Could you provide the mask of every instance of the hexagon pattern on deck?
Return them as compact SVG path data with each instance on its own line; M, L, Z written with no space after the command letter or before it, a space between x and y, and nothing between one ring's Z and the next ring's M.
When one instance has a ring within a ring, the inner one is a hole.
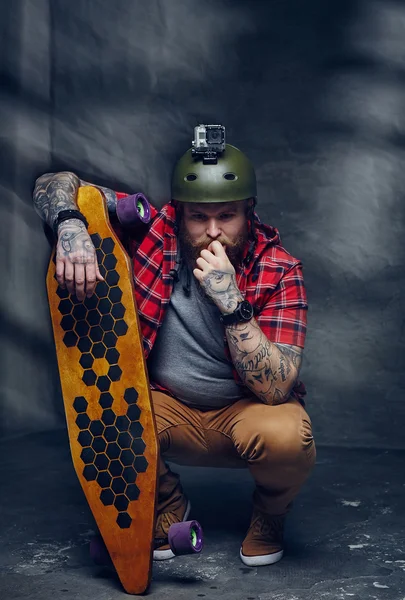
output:
M117 518L117 524L122 528L130 526L132 519L126 511L130 502L138 499L140 491L136 484L137 475L146 471L149 463L143 455L146 445L142 438L143 427L139 420L142 411L137 405L138 393L134 387L125 389L124 398L128 406L126 414L117 416L112 408L114 399L109 392L101 392L99 399L99 403L102 410L101 419L91 420L87 414L88 403L84 396L79 396L74 399L73 406L77 414L76 423L80 430L78 441L82 447L81 458L84 464L83 474L87 481L96 481L101 488L100 499L105 506L114 505L119 514Z
M103 239L96 233L91 238L96 249L100 272L106 281L97 283L94 295L81 302L65 289L58 288L57 293L60 299L58 308L62 316L60 324L65 334L63 340L67 347L77 346L81 354L79 362L83 370L82 379L87 386L96 386L100 392L99 403L103 411L100 419L91 420L87 413L88 402L84 396L77 396L72 403L77 414L76 423L80 431L77 439L82 448L81 459L84 465L83 475L87 481L96 481L101 490L100 499L105 506L113 505L119 513L116 522L121 529L130 527L132 520L127 511L130 502L138 500L140 491L136 484L137 475L146 471L149 464L143 455L146 445L142 438L143 428L139 420L141 411L137 404L138 393L134 387L127 388L123 396L127 404L126 415L116 415L112 408L114 399L109 391L112 383L120 380L122 371L118 364L120 355L116 347L118 337L126 334L128 327L124 319L125 307L121 302L123 293L119 286L119 275L115 269L117 260L113 252L115 244L111 237ZM106 358L109 370L98 376L93 368L96 360Z

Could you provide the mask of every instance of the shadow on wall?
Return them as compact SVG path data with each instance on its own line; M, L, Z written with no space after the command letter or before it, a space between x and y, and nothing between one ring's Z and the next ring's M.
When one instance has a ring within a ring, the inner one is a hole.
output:
M9 169L0 182L10 198L18 197L13 212L7 213L6 243L22 218L28 226L20 249L13 253L12 261L26 258L33 238L41 249L24 281L41 306L39 322L46 323L46 303L43 273L49 250L32 207L31 192L35 177L46 171L72 170L86 180L129 192L144 191L157 207L168 201L171 166L191 144L193 127L199 122L225 123L228 141L246 152L257 168L260 218L280 229L283 246L303 260L310 304L306 355L318 360L304 361L303 378L309 390L309 408L315 424L319 417L320 443L340 443L343 417L348 419L347 441L355 445L402 444L399 430L381 438L380 432L358 422L358 415L367 405L367 390L377 382L396 411L403 411L389 390L398 385L404 363L397 359L391 373L377 368L381 356L399 356L397 318L402 318L403 304L396 290L403 279L400 267L404 259L401 161L404 150L403 95L404 7L396 2L317 2L209 1L191 6L185 1L137 3L77 2L73 10L62 0L41 1L30 7L21 1L14 3L3 23L11 51L1 56L9 87L3 98L10 118L7 132ZM342 398L336 373L344 360L342 389L356 378L365 395L354 400ZM28 382L18 382L15 369L9 362L7 390L18 388L22 399ZM32 402L56 412L49 393L40 395L38 383ZM32 312L32 305L21 300L13 315ZM24 345L25 332L12 328L15 344ZM342 420L329 423L328 409L337 416L341 405ZM16 280L13 294L25 295L24 286ZM377 402L366 408L385 418ZM28 342L22 361L28 362L32 349ZM325 387L311 386L319 376ZM42 425L33 417L31 430ZM39 353L49 356L45 342ZM8 427L18 428L18 416ZM11 408L13 400L10 395L5 403ZM11 293L4 301L13 303Z

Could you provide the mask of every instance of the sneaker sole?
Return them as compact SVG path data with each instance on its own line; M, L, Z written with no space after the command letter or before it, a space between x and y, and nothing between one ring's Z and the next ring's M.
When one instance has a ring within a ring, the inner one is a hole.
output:
M176 556L175 555L170 548L166 550L154 550L153 553L153 560L159 561L163 560L167 560L172 558ZM189 499L188 501L186 511L182 520L182 522L186 521L189 515L191 509L191 505Z
M251 556L247 556L243 555L241 547L240 552L240 557L242 561L245 565L254 567L257 566L261 566L273 564L279 561L283 556L283 550L278 552L266 555Z

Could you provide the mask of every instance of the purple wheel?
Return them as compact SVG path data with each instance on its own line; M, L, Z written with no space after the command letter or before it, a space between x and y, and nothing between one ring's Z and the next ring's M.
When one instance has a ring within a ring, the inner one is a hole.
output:
M137 193L123 198L117 202L116 208L117 216L121 224L125 227L136 227L141 224L145 224L150 221L151 215L150 205L146 197L141 193Z
M107 549L101 536L95 536L90 541L90 556L94 563L100 566L104 566L111 565L112 562Z
M168 539L171 550L176 556L180 555L200 553L203 546L203 533L201 525L197 521L193 520L173 524L169 529L168 535Z

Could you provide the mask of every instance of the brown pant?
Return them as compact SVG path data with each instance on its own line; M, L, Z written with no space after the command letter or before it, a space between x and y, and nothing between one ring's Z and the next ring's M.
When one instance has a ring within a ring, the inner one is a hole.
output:
M223 408L205 411L190 408L181 402L161 392L152 391L152 396L160 442L160 454L158 512L164 512L169 505L175 509L182 504L182 489L178 475L170 470L165 460L184 465L239 468L248 466L256 485L253 500L255 507L268 514L279 515L287 513L292 501L309 475L316 458L316 450L312 432L311 421L306 411L297 400L291 399L281 405L269 406L254 398L244 399Z

